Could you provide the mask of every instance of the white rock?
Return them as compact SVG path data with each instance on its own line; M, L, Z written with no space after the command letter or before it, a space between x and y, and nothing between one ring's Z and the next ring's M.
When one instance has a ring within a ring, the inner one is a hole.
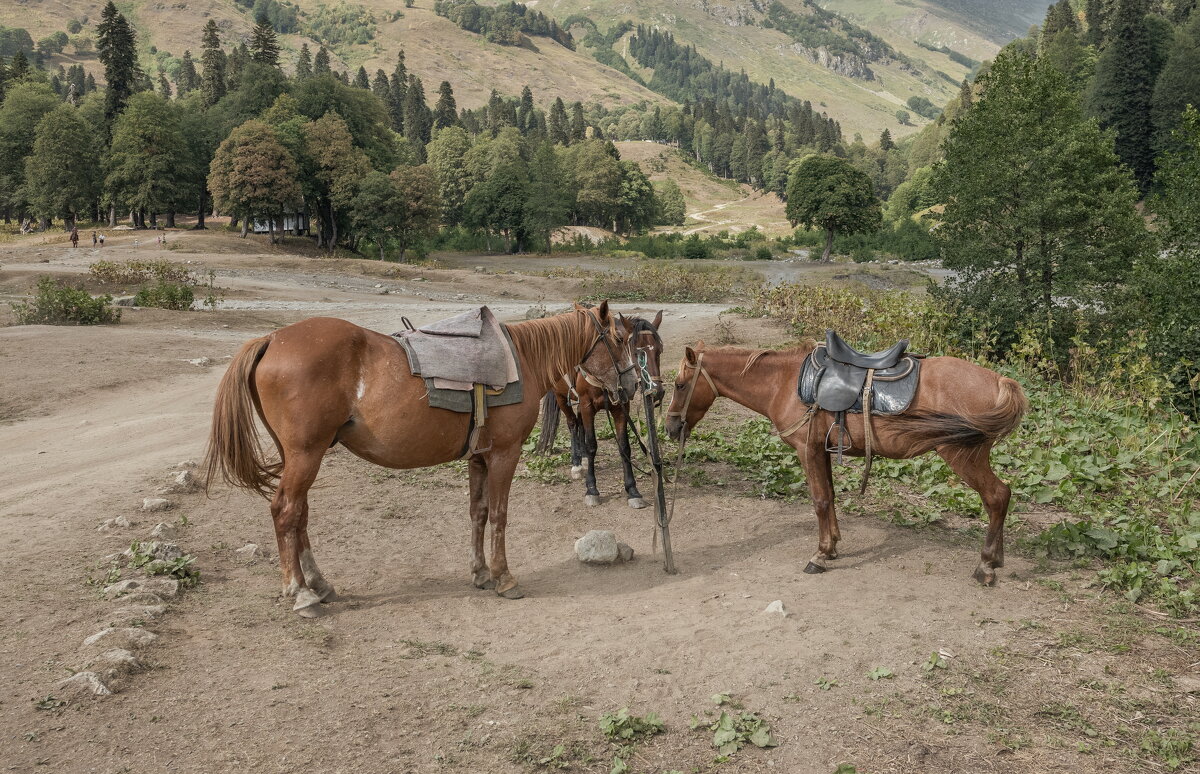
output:
M486 271L486 266L476 265L473 270L477 273L485 273Z
M619 542L618 545L618 555L619 561L626 562L632 561L634 554L634 549L627 544Z
M778 614L785 617L788 615L781 600L774 600L764 609L763 613L774 614Z
M83 643L85 647L101 644L111 647L119 647L127 649L135 649L148 646L158 639L157 635L144 629L136 627L108 627L86 638Z
M265 555L258 545L253 543L247 543L246 545L234 551L235 555L241 559L248 561L263 557Z
M111 585L105 588L103 593L106 598L111 599L135 593L151 593L161 597L169 598L177 596L179 588L178 580L171 578L145 578L143 579L128 579Z
M185 362L199 367L203 367L211 365L212 361L209 357L205 356L199 358L189 359Z
M129 606L151 606L160 607L165 604L165 600L157 594L149 592L133 592L135 593L120 597L120 601Z
M172 524L165 522L159 522L153 529L151 533L152 538L171 539L177 537L177 528Z
M619 550L617 541L613 532L608 530L591 530L575 542L575 551L580 562L598 564L610 564L619 558Z
M163 498L144 498L142 506L142 510L146 512L156 512L168 510L172 505L170 501Z
M525 319L540 319L547 316L547 310L545 306L541 304L538 304L527 309L525 313Z
M175 469L193 469L197 467L197 463L191 460L187 460L177 464Z
M65 694L76 697L89 696L107 696L112 694L111 690L103 683L99 675L94 672L86 671L79 672L64 680L60 681L57 685L59 691Z
M105 521L96 530L100 532L108 532L117 529L125 529L133 526L127 517L122 515Z
M112 622L120 622L125 623L155 619L161 616L166 610L165 605L132 605L115 609L108 616Z
M121 648L113 648L102 653L89 661L86 668L91 671L103 673L105 677L111 678L138 671L143 668L141 663L131 651Z

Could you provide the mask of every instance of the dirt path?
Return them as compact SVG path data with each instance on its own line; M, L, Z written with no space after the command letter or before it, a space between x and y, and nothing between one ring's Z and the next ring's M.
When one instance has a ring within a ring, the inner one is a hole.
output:
M871 772L1035 772L1144 771L1144 764L1086 732L1103 726L1097 696L1137 698L1120 720L1168 698L1186 713L1195 701L1152 681L1152 668L1182 669L1196 653L1144 629L1119 639L1084 575L1038 565L1014 551L996 589L981 589L968 580L978 554L977 534L895 528L874 516L887 505L868 501L842 519L844 553L825 576L800 572L817 539L809 504L758 499L742 475L720 461L689 467L673 529L679 576L667 577L650 553L651 515L625 507L612 443L602 443L600 507L588 510L564 466L524 465L513 490L508 559L530 597L510 603L468 584L465 474L459 464L412 472L384 471L339 450L328 455L311 504L314 551L343 598L319 621L300 620L278 598L278 570L272 559L244 560L233 552L247 543L275 546L265 502L241 493L169 495L175 506L163 515L138 511L182 462L202 455L215 383L239 342L320 310L383 331L399 328L399 315L430 320L487 300L503 319L520 318L534 296L565 305L561 280L458 270L397 269L403 276L367 275L361 266L332 272L286 255L237 256L215 235L212 253L195 257L221 267L239 307L213 313L130 312L122 325L102 329L0 328L0 387L12 415L0 428L0 564L10 582L0 653L0 758L11 771L352 771L357 772L526 771L569 763L573 771L609 772L616 749L596 728L600 714L625 707L662 716L668 731L629 752L630 771L778 771L827 774L845 761ZM99 559L145 537L160 519L177 525L179 545L196 557L204 582L145 624L160 640L139 655L148 668L111 697L57 705L55 684L95 652L80 643L111 620L113 608L88 581L104 577ZM693 714L714 722L712 695L724 692L769 722L780 747L744 750L720 764L709 732L688 730ZM672 368L684 342L712 336L722 305L668 305L664 334ZM571 543L592 527L613 529L638 552L632 564L600 569L580 565ZM69 267L82 259L11 247L0 253L0 295L28 286L28 265L47 258ZM778 344L781 332L762 320L737 320L723 334L743 344ZM712 424L734 429L750 417L738 407L722 405ZM97 533L100 522L123 514L134 523L129 529ZM773 600L783 601L788 617L761 612ZM942 668L922 669L938 650L946 654Z

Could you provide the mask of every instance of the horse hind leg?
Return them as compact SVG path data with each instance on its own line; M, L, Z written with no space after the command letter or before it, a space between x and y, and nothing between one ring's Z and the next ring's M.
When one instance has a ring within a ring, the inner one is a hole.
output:
M285 454L285 463L279 486L272 499L271 510L279 552L281 572L283 577L283 596L297 598L293 610L306 617L315 617L320 614L316 606L321 600L320 594L309 585L306 569L313 571L313 581L318 579L331 594L332 590L317 570L308 544L306 530L308 508L307 495L315 479L321 463L322 451L310 451Z
M484 554L484 536L489 514L488 499L488 472L486 464L480 456L473 456L468 463L470 487L470 516L472 524L471 571L473 585L480 589L495 589L495 581L492 577Z
M627 496L628 505L634 509L643 509L649 506L638 490L632 462L632 450L629 437L629 418L624 406L613 406L616 439L622 460L624 481L624 486Z
M992 586L996 581L996 569L1004 566L1004 525L1010 501L1011 489L995 475L990 463L991 444L971 448L954 447L937 450L939 454L957 475L978 492L989 517L988 526L979 564L973 574L974 578L983 585Z

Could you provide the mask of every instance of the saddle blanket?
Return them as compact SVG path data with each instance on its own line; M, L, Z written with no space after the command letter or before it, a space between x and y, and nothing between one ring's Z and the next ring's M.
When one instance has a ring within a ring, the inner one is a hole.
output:
M876 370L873 379L871 413L886 415L900 414L907 410L915 396L918 388L921 356L904 355L896 366ZM807 405L816 405L823 409L821 398L825 392L821 388L823 380L831 369L825 345L820 343L805 360L800 372L797 392L801 401ZM838 403L837 410L843 410L853 413L862 413L862 389L864 378L857 381L857 396L849 407L845 408L851 396L837 395Z
M490 407L515 404L523 400L520 370L509 333L487 306L423 326L416 330L408 330L393 334L408 358L411 372L424 378L431 406L463 413L472 412L472 389L475 384L487 385L486 405Z

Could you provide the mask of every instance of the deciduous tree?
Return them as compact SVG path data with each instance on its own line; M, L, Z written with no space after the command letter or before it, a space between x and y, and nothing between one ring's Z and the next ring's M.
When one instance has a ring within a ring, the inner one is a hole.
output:
M803 225L809 228L819 228L825 232L825 244L821 261L829 261L835 234L850 234L876 230L881 223L881 206L874 192L870 178L843 159L831 156L813 155L801 160L791 172L787 192L786 216L793 226Z
M219 147L211 164L208 182L217 206L243 219L243 237L247 231L252 220L267 220L272 242L278 241L274 221L290 211L295 211L302 199L295 161L272 128L261 121L249 121L235 129Z

